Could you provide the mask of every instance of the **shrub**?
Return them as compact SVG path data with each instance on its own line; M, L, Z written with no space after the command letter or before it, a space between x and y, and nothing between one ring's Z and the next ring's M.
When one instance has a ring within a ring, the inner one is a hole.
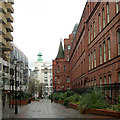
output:
M90 93L86 93L82 95L81 100L79 105L81 106L79 107L84 106L89 109L91 108L100 109L104 108L109 107L109 105L106 100L106 99L100 90L99 91L95 89L96 90L91 91Z
M69 97L65 99L64 102L64 106L66 106L72 101L71 97Z
M108 109L106 110L116 111L120 112L120 104L116 104L118 105L113 105L105 109Z

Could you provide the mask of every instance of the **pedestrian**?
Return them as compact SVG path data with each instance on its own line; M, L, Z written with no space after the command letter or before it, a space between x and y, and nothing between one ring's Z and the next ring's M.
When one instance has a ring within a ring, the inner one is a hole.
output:
M53 101L53 97L51 97L51 104Z

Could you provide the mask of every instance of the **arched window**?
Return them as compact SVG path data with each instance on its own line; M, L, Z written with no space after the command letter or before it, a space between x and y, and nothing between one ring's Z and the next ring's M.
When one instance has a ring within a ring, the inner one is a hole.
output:
M112 59L111 58L111 47L110 42L110 38L108 38L108 60Z

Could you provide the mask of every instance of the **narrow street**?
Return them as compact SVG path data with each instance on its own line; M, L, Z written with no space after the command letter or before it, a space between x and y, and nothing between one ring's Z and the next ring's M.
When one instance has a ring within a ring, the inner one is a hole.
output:
M19 107L19 114L17 115L14 114L14 112L9 112L14 110L12 108L8 108L8 110L3 109L3 118L111 118L111 117L96 115L80 114L79 111L74 110L69 108L67 108L60 104L55 103L53 102L52 104L50 100L45 99L43 100L42 100L38 102L33 102L30 104L23 106Z

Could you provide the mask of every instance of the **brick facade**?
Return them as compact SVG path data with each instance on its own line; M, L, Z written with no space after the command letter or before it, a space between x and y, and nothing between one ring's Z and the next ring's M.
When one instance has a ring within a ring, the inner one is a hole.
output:
M112 2L87 2L84 9L83 13L78 26L75 36L72 34L69 36L69 39L64 39L64 59L55 59L53 62L53 89L55 89L55 86L57 87L56 91L58 91L58 87L61 88L59 87L65 86L64 90L66 90L67 89L66 76L70 76L70 83L67 85L72 89L73 89L85 87L90 87L96 85L103 84L120 83L120 10L119 12L120 3ZM56 85L55 84L55 77L57 74L55 74L55 68L57 71L57 66L60 66L60 70L61 70L60 74L62 83L59 86L56 81ZM71 46L70 50L67 49L69 44ZM69 55L69 61L67 61L67 55ZM66 71L64 71L64 64L66 67Z

